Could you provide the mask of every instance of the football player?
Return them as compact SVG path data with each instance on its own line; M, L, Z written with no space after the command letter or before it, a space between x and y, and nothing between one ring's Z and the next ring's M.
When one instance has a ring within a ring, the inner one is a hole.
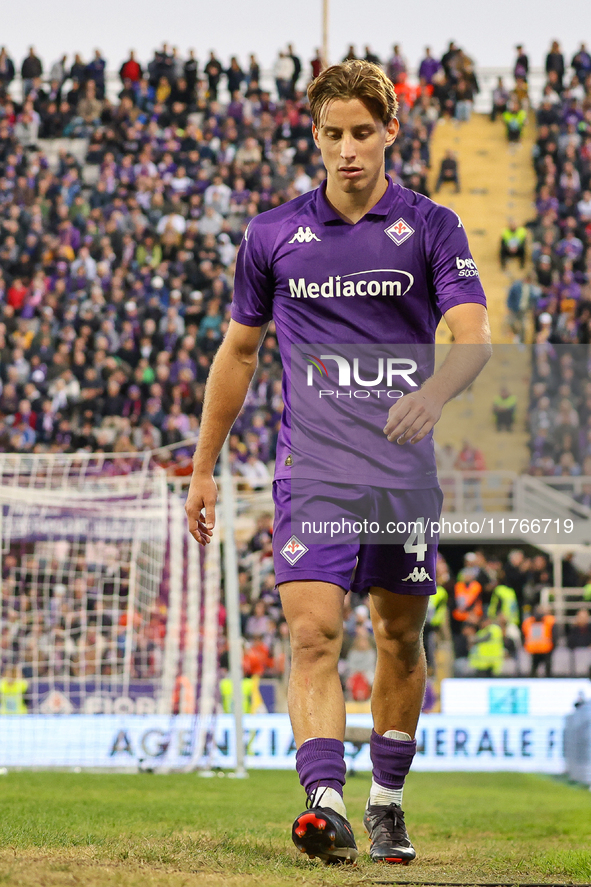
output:
M438 323L443 315L455 340L442 366L420 386L384 406L383 441L388 441L388 465L377 464L368 450L362 485L353 480L346 495L355 499L378 487L399 516L409 499L420 497L427 514L438 515L441 503L433 453L432 432L445 403L473 381L491 354L485 297L461 222L454 212L392 181L385 173L385 151L398 137L397 100L393 85L378 66L358 59L327 68L308 87L313 136L326 168L326 181L319 187L252 219L239 249L230 327L213 363L207 384L202 421L186 509L191 534L204 545L214 532L216 492L213 472L220 449L240 410L257 365L257 353L270 321L274 321L284 367L283 396L285 406L278 444L274 486L275 518L273 541L276 579L290 633L292 653L288 706L297 748L296 767L307 796L307 809L295 819L291 836L301 851L329 862L355 859L358 852L343 800L345 705L338 669L343 633L343 600L349 590L368 594L378 661L370 700L374 727L371 737L372 781L364 819L374 860L405 864L415 858L402 811L403 784L416 751L415 732L424 694L426 669L421 636L429 595L435 593L436 542L384 545L330 542L306 546L291 525L292 472L300 456L292 443L291 345L332 342L359 345L433 345ZM336 291L335 280L367 282ZM400 287L401 273L410 286Z

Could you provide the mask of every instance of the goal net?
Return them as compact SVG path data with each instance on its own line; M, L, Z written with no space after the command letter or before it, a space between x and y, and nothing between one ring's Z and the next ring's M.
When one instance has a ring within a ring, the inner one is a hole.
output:
M207 757L207 740L217 708L219 612L221 583L219 541L209 546L205 557L187 532L182 495L170 490L165 472L153 463L149 454L76 454L62 455L0 454L0 531L2 628L0 634L1 698L5 713L26 714L26 718L0 718L4 765L100 766L120 764L120 754L131 767L147 757L173 757L172 766L200 766ZM171 741L176 716L184 719L182 747ZM94 731L82 730L80 715L96 715ZM157 718L146 725L146 716ZM145 737L148 725L153 735Z

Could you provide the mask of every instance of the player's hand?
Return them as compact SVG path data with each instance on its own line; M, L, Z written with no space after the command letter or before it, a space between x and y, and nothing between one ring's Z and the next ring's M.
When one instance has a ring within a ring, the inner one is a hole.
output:
M383 430L389 441L403 445L408 442L415 444L421 440L431 431L441 415L443 404L431 393L424 389L403 396L389 410L387 423Z
M197 475L193 473L185 506L185 510L188 520L188 528L190 533L197 542L204 546L210 542L215 524L215 507L218 493L216 483L211 475Z

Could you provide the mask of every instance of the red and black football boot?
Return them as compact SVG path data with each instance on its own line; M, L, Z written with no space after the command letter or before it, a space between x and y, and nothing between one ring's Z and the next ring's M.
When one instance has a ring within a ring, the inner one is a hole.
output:
M352 829L348 821L342 816L329 807L314 806L308 809L296 818L292 828L292 839L297 848L303 853L307 853L310 859L321 858L326 864L345 863L353 863L357 858L358 852Z
M363 820L364 825L369 835L370 841L370 856L372 861L406 865L415 859L416 853L409 838L405 825L403 811L399 805L393 803L389 805L367 805Z

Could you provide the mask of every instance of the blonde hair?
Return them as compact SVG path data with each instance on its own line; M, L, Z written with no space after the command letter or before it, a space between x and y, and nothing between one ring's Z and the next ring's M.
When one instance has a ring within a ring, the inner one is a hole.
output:
M354 59L326 68L309 86L307 91L312 119L317 129L321 124L321 119L329 103L334 100L358 99L386 126L395 118L398 110L398 103L393 84L378 65L362 60Z

